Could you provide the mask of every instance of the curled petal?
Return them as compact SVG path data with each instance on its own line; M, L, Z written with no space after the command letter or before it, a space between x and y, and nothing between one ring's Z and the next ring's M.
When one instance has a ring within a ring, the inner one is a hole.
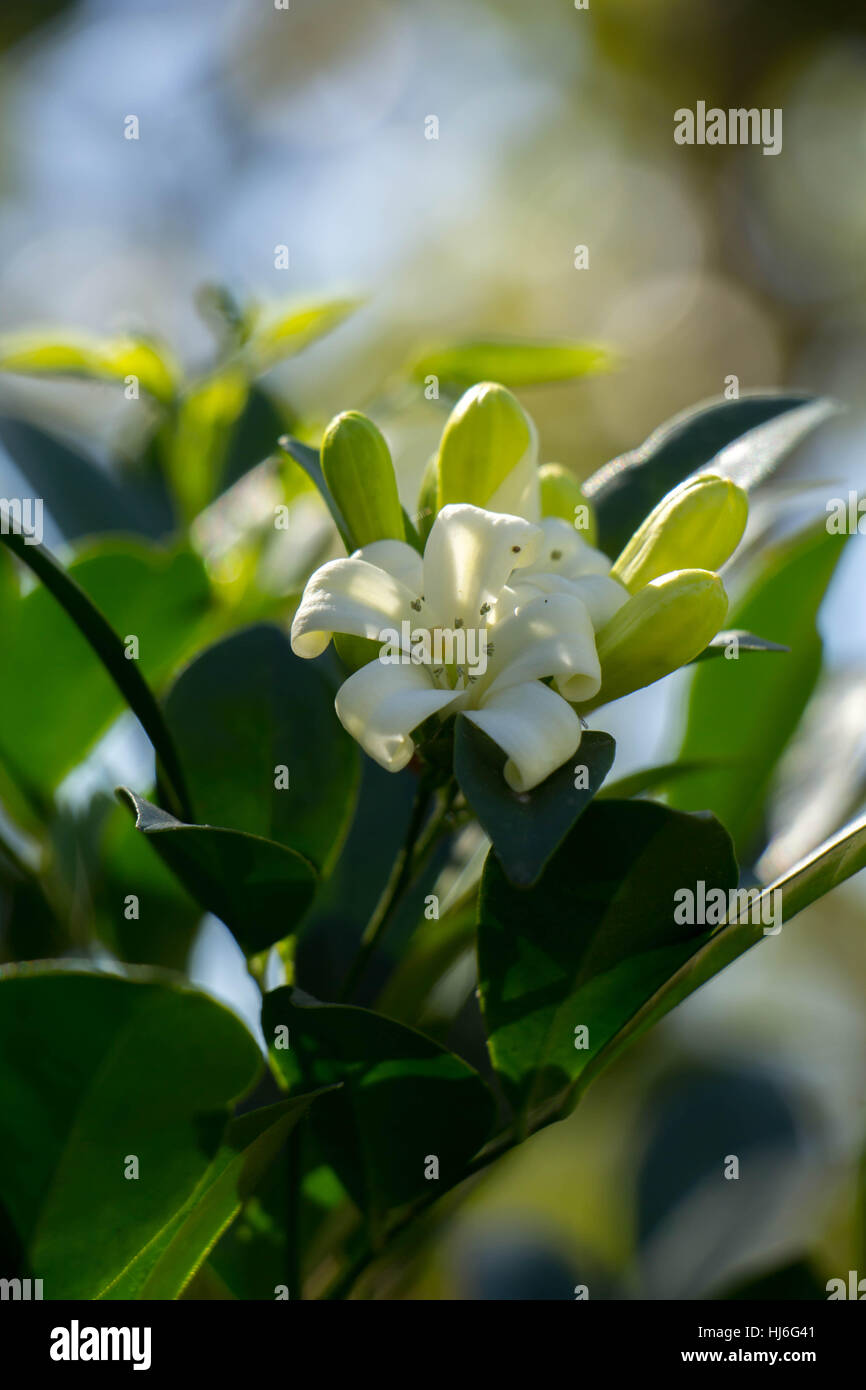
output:
M335 700L336 712L342 724L372 758L389 771L396 772L406 766L413 754L414 744L411 734L424 720L453 703L459 692L436 688L426 667L412 664L388 664L375 660L358 670L340 687Z
M520 578L513 586L515 608L520 608L540 594L564 593L582 600L589 612L593 627L597 630L606 624L627 601L630 595L621 583L606 574L588 574L572 579L557 574L533 573L524 579Z
M410 605L416 595L395 577L365 560L354 555L330 562L319 568L308 581L292 625L291 644L296 655L307 658L316 657L324 651L334 632L378 639L384 628L399 628L402 619L411 613Z
M539 522L544 534L537 558L529 568L528 573L555 573L571 578L593 574L609 574L612 562L599 550L591 546L574 526L559 517L549 517Z
M494 653L489 657L486 684L478 691L476 702L485 706L491 695L528 681L554 677L558 691L567 699L576 702L592 698L600 688L601 672L590 615L583 601L569 594L538 595L522 606L514 616L496 626L494 633Z
M424 594L433 623L443 627L479 624L482 606L494 604L512 570L531 564L537 555L542 536L540 528L519 517L491 512L468 504L448 504L440 511L431 530L424 553Z
M414 597L420 596L423 590L423 561L418 552L406 542L392 539L384 539L367 544L354 553L354 557L365 561L383 570L404 585L411 591Z
M579 718L569 704L554 691L539 681L531 681L493 693L485 702L483 708L464 711L466 716L494 740L507 756L504 772L505 779L514 790L521 792L530 790L541 782L573 755L579 746L582 731Z

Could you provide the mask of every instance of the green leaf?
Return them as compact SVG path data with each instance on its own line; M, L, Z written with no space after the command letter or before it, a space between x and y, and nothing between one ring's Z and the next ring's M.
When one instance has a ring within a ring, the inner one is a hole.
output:
M716 401L686 410L655 430L641 446L616 458L592 475L584 485L584 492L592 501L598 522L599 546L612 557L620 552L646 516L667 493L690 474L705 467L728 445L750 431L781 415L818 404L824 413L808 417L815 424L835 409L830 402L817 402L805 394L745 395L737 400ZM748 439L738 457L741 468L750 457ZM768 449L766 467L777 461ZM714 463L713 472L721 471Z
M260 387L253 387L248 394L245 406L231 434L223 469L222 486L228 488L255 467L278 453L278 440L293 421L293 413L283 400L274 399Z
M491 1058L516 1113L519 1130L528 1130L541 1106L546 1119L558 1118L563 1104L585 1070L646 999L672 975L706 931L674 922L675 892L702 879L709 888L729 889L737 883L737 867L725 829L709 816L687 816L651 802L597 801L587 810L531 890L515 894L493 854L488 857L481 888L478 943L480 990ZM588 1029L585 1041L575 1030Z
M358 543L346 519L326 483L321 466L319 452L290 435L280 437L278 443L280 448L299 464L313 482L329 511L348 553L351 553L358 548Z
M113 531L159 539L171 529L170 509L158 482L125 476L122 487L116 477L83 451L80 445L73 445L23 420L1 417L0 422L0 444L26 480L31 496L43 499L44 507L66 541ZM17 495L21 483L4 465L0 453L0 495L6 498Z
M480 381L494 381L513 388L575 379L610 371L617 364L614 355L603 346L578 342L481 339L439 347L426 352L412 363L410 373L413 379L420 380L435 375L444 389L461 390Z
M178 368L166 347L132 335L101 337L84 333L66 331L24 330L0 335L0 371L37 375L68 375L123 382L130 375L137 377L140 387L162 403L171 401L177 386Z
M55 787L70 769L78 764L122 710L124 700L136 715L162 761L182 808L186 796L173 744L148 682L161 683L190 647L210 604L210 590L200 561L188 552L169 553L132 543L107 542L92 548L65 570L45 547L27 544L23 536L9 532L0 538L43 582L8 609L4 635L5 679L0 687L0 750L21 785L43 791ZM139 659L128 659L124 638L137 637Z
M608 734L598 731L585 732L575 756L529 793L516 793L506 783L503 771L507 758L495 742L463 715L457 715L454 752L455 775L468 802L491 841L508 880L521 888L536 883L549 859L597 793L614 760L615 742ZM587 786L575 787L579 768Z
M214 913L228 926L247 955L254 955L292 934L312 901L317 877L313 865L294 850L257 836L215 826L184 824L124 787L118 791L136 815L136 828L149 837L158 854L204 910Z
M760 827L764 803L774 769L797 726L819 677L822 647L816 624L818 610L847 538L828 534L822 523L803 534L772 549L762 557L762 568L750 589L730 614L731 628L770 633L791 651L775 660L751 661L742 667L737 660L706 661L697 665L691 689L687 725L679 757L686 761L705 761L724 751L727 764L680 779L669 795L672 804L682 809L710 809L729 828L741 857L748 853Z
M378 1225L390 1209L404 1205L431 1190L424 1171L431 1155L439 1159L437 1190L445 1190L463 1177L465 1166L487 1139L494 1119L493 1098L481 1078L467 1063L414 1030L368 1010L352 1006L322 1004L296 990L284 987L265 996L262 1019L273 1062L293 1091L301 1084L318 1086L343 1082L342 1090L317 1102L310 1121L330 1162L357 1205ZM281 1024L288 1028L288 1048L275 1046Z
M715 758L697 762L683 762L677 761L660 764L636 771L605 785L599 793L600 799L619 799L623 800L638 796L646 792L662 789L673 782L694 772L715 768L719 764L724 762L724 758Z
M152 965L183 972L202 916L202 909L185 890L175 875L154 851L146 836L137 833L127 807L105 797L102 822L94 832L90 821L83 826L75 850L75 869L85 871L96 935L118 959L132 964ZM125 911L130 892L138 898L138 915L130 919Z
M101 1293L107 1299L176 1300L201 1267L213 1247L238 1214L281 1149L287 1137L317 1096L325 1093L320 1090L246 1114L232 1121L214 1158L187 1202L120 1274L116 1281Z
M781 920L786 922L866 866L866 816L845 828L793 868L762 890L759 903L748 912L732 916L729 923L717 929L688 954L683 962L634 1011L607 1046L593 1058L581 1083L588 1084L615 1056L674 1007L758 942L764 939L764 924L771 922L774 902L781 904Z
M198 821L229 827L293 847L321 868L330 863L341 842L356 798L360 760L357 745L338 722L333 706L333 691L314 664L293 655L286 633L275 626L264 624L243 629L204 650L181 674L165 700L165 719L177 744Z
M165 458L169 484L183 518L189 523L222 489L230 445L247 404L249 389L248 378L238 367L230 365L189 386L179 402L173 429Z
M97 975L49 963L0 970L0 1194L32 1275L44 1279L46 1298L95 1299L187 1202L218 1150L232 1101L248 1091L262 1069L259 1048L242 1023L221 1004L166 977ZM132 1155L138 1160L138 1179L125 1177Z
M263 306L254 311L248 329L243 355L254 373L263 372L278 362L301 352L310 344L335 329L360 307L363 301L351 298L338 298L329 300L308 302L291 302Z
M757 636L741 629L719 631L702 653L693 660L700 661L725 655L726 650L735 642L737 652L789 652L791 647ZM733 656L727 659L733 660Z

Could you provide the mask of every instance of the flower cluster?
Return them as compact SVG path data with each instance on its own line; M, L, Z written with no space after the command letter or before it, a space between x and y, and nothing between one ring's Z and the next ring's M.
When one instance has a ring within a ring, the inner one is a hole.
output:
M728 603L714 569L726 560L741 538L746 518L745 495L733 484L714 476L690 480L660 502L613 564L576 526L589 518L585 498L574 503L562 477L537 469L534 430L512 396L501 387L483 386L466 393L449 420L432 474L430 511L436 513L422 552L405 538L392 469L381 437L363 416L337 417L323 444L323 469L348 518L363 504L365 535L386 532L317 570L308 581L292 625L292 648L301 658L321 655L335 633L374 640L380 651L345 680L336 697L337 716L372 758L392 772L411 761L421 727L461 711L504 751L506 781L517 791L530 791L575 754L581 739L581 713L650 682L696 656L722 626ZM562 511L564 494L573 516L541 515L548 497ZM526 516L502 510L502 497L520 498ZM704 558L706 569L688 568L694 557Z

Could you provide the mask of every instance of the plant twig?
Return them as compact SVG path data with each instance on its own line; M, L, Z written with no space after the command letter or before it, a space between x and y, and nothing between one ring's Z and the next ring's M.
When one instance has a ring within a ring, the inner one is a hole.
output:
M341 1003L349 1000L380 943L422 861L434 846L447 811L447 801L439 816L433 816L425 834L420 835L434 796L434 788L423 775L417 787L404 843L396 859L385 888L363 933L359 950L348 972L339 995Z

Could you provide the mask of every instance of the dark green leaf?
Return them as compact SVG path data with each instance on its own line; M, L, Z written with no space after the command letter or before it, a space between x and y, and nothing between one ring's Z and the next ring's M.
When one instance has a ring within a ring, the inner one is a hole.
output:
M358 547L347 522L327 485L321 467L319 451L314 449L289 435L284 435L278 442L280 448L299 464L312 481L326 505L348 552L352 553Z
M187 825L123 787L119 792L136 815L136 828L146 834L161 857L200 906L218 916L230 929L247 955L256 954L292 933L312 900L317 876L310 861L283 845L243 832L206 825Z
M699 656L694 661L700 661L724 655L727 649L734 643L736 652L790 652L790 647L770 640L761 638L752 633L739 629L720 631ZM736 659L731 655L730 660Z
M499 747L469 720L457 715L454 756L455 775L468 802L491 841L508 880L523 888L536 882L549 859L597 793L614 760L615 742L608 734L596 730L585 733L573 758L530 792L517 793L508 786L502 773L507 759ZM575 788L578 768L588 785Z
M243 410L232 432L221 480L221 487L226 489L236 482L250 470L277 452L279 439L289 425L291 413L282 402L278 403L259 387L252 387Z
M258 1047L237 1016L212 999L165 978L99 976L48 962L41 966L6 967L0 974L0 1184L3 1203L33 1275L44 1279L46 1299L95 1299L181 1209L217 1154L231 1102L250 1088L262 1068ZM138 1178L126 1177L132 1156L138 1160Z
M23 536L11 532L0 539L44 582L7 610L8 622L4 634L5 676L0 693L0 748L22 785L51 789L80 761L127 703L136 715L162 761L181 808L185 803L185 789L174 746L148 682L159 683L186 652L210 603L210 590L200 561L188 552L170 554L135 544L104 543L64 569L44 547L26 544ZM124 638L137 637L139 659L128 659Z
M623 800L638 796L649 791L662 790L672 782L695 772L714 768L726 760L719 758L698 763L694 762L670 762L639 770L605 785L598 794L601 799L619 799Z
M443 1192L461 1178L466 1164L487 1139L493 1120L493 1098L479 1075L466 1063L416 1031L376 1013L352 1006L324 1004L288 987L265 996L262 1023L273 1061L292 1088L343 1083L341 1091L320 1099L310 1120L333 1167L357 1204L378 1224L388 1211L430 1192L433 1180ZM439 1179L425 1179L425 1167L434 1155L439 1161ZM288 1028L289 1049L274 1046L280 1024Z
M642 1003L680 966L707 931L675 922L675 892L703 880L707 888L729 889L737 883L737 869L730 841L722 826L710 816L687 816L651 802L593 802L552 860L535 888L515 894L493 854L486 861L479 907L479 978L491 1058L522 1126L528 1129L533 1112L544 1106L548 1118L556 1118L569 1091ZM576 1030L583 1025L589 1031L583 1048Z
M101 1295L105 1299L171 1300L179 1297L220 1237L237 1215L281 1149L286 1138L321 1090L246 1114L231 1123L212 1162L185 1204Z
M611 1042L592 1062L583 1079L586 1084L629 1044L678 1004L764 937L764 927L772 922L774 904L781 905L781 918L784 923L866 866L866 821L865 817L847 827L787 873L763 889L757 905L733 915L728 924L716 930L689 953L683 963L671 973L628 1019Z
M821 665L822 644L815 625L818 610L841 553L846 538L828 534L822 524L766 553L756 581L731 613L732 627L768 632L791 649L785 656L742 664L733 659L699 663L692 683L687 726L679 758L700 763L723 754L727 762L709 770L679 779L670 794L671 804L683 809L710 809L729 828L741 858L749 852L761 823L764 802L775 766L798 724L817 681Z
M204 650L182 673L165 700L165 718L178 747L198 821L248 832L293 847L322 869L339 847L357 795L359 756L357 745L340 724L333 709L333 692L315 665L293 655L286 633L275 626L264 624L243 629Z
M746 395L737 400L716 401L685 411L655 430L641 446L611 461L591 476L583 486L596 511L600 548L615 558L645 517L669 491L691 473L708 465L722 449L744 434L776 417L813 403L814 398L804 394Z
M122 488L114 476L80 449L29 423L18 419L0 418L0 444L25 479L33 496L43 499L46 512L50 513L65 541L108 532L139 534L158 540L165 532L168 518L156 488L127 478ZM0 496L16 496L20 485L0 458Z

